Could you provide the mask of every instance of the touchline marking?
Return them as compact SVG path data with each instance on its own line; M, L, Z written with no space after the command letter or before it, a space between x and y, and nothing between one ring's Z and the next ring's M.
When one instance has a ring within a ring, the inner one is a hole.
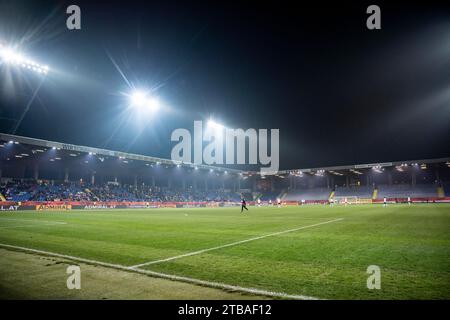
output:
M294 295L281 292L274 292L253 288L249 288L215 282L212 282L198 279L173 275L130 267L87 259L40 250L0 243L0 247L34 253L43 255L56 257L93 265L97 265L101 266L125 271L134 272L155 277L178 281L215 288L259 295L271 297L275 297L288 299L307 300L320 300L319 298L302 295Z
M43 220L37 219L38 220L30 219L20 219L8 218L0 217L0 221L4 220L13 221L23 221L40 222L50 223L59 224L66 224L66 222L52 221L47 220Z
M20 228L24 227L28 227L45 226L62 225L68 224L64 222L56 222L54 223L40 223L24 225L8 226L0 226L0 229Z
M235 242L223 245L205 249L184 254L167 258L148 262L132 266L130 268L137 268L149 265L156 264L186 257L201 254L207 252L224 248L234 246L245 243L270 237L305 229L322 225L339 221L343 220L343 218L339 218L337 219L331 220L315 224L287 230L273 233L248 239Z

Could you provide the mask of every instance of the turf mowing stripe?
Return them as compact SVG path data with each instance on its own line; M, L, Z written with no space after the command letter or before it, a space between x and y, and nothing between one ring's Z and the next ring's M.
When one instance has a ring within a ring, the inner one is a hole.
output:
M224 248L234 246L245 243L270 237L288 233L293 232L300 230L318 226L339 221L343 220L343 218L340 218L332 220L315 224L287 230L273 233L248 239L235 242L223 245L192 252L180 255L158 260L156 260L132 266L130 268L137 268L150 265L161 263L178 259L195 255L201 254L207 252Z
M142 274L175 281L180 281L188 283L210 287L238 292L247 293L264 296L289 299L306 300L319 300L319 298L302 295L294 295L281 292L275 292L257 289L255 288L249 288L231 285L215 282L206 281L198 279L173 275L130 267L87 259L73 256L66 255L40 250L0 243L0 247L27 252L56 257L88 264L101 266L130 272L134 272Z

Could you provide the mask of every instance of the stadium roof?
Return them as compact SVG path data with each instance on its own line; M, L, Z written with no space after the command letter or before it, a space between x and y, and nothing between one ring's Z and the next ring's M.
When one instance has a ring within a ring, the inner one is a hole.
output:
M126 159L171 165L179 165L192 168L197 167L201 169L225 171L232 173L241 173L251 175L259 175L260 171L248 171L205 165L197 165L190 163L184 163L168 159L123 152L91 147L51 141L15 135L0 133L0 139L7 142L12 141L22 144L50 148L54 148L71 151L89 153ZM441 163L446 163L450 165L450 157L445 158L427 159L373 163L326 167L308 168L303 168L278 171L275 175L281 175L305 173L328 172L332 173L336 171L366 169L388 167L405 165Z
M10 141L28 145L50 148L54 148L71 151L88 153L113 157L156 163L171 165L179 165L192 168L197 167L200 169L210 169L233 173L242 173L242 170L232 169L206 165L198 165L190 163L185 163L168 159L167 159L123 152L91 147L58 142L21 136L2 133L0 133L0 140L8 142Z
M445 158L427 159L416 160L386 162L365 164L350 165L338 166L327 167L309 168L302 169L282 170L277 173L281 175L295 173L305 173L321 171L326 171L330 172L342 170L351 170L366 169L387 167L407 165L413 165L417 164L419 165L423 164L442 163L446 163L450 165L450 157Z

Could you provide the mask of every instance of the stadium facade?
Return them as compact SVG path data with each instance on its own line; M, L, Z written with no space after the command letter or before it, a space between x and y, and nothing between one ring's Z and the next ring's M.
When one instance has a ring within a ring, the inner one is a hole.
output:
M328 167L285 170L273 175L263 175L255 171L245 171L220 167L178 162L160 158L31 138L7 134L0 134L0 176L1 180L0 197L2 210L49 208L130 207L193 206L222 206L238 204L242 194L252 204L257 202L264 206L280 199L287 204L327 203L331 200L348 203L378 203L386 199L391 202L426 202L450 202L450 158L404 161Z

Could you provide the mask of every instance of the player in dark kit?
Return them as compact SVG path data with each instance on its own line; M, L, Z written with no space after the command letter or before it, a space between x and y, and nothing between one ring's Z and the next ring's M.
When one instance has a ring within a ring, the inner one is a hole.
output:
M248 212L248 208L246 206L246 202L244 198L242 196L241 201L241 212L242 214L244 207Z

